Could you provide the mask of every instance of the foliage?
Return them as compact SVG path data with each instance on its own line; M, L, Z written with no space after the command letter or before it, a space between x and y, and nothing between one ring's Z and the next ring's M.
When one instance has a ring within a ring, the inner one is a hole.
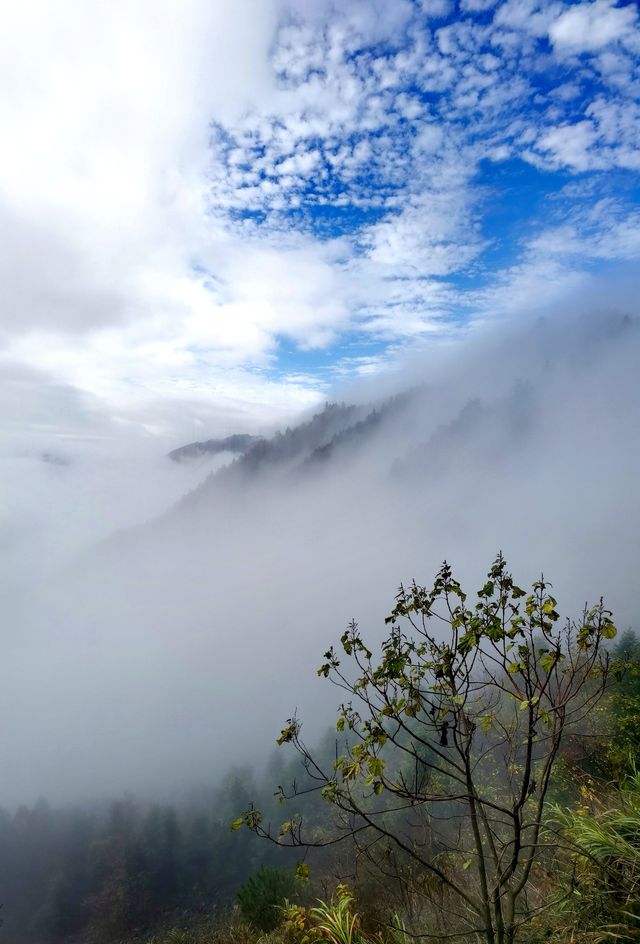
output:
M242 922L232 921L225 923L204 921L196 923L184 928L180 927L175 927L146 940L144 944L259 944L286 944L277 933L266 935L254 928Z
M613 668L617 684L612 690L608 702L608 708L610 719L607 758L613 771L624 774L629 772L633 765L633 760L640 751L640 641L632 631L627 630L621 636L614 650Z
M291 873L263 866L259 871L249 878L239 890L237 898L240 910L243 917L249 924L265 932L269 932L275 929L282 919L282 913L281 909L285 901L292 896L295 890L295 881Z
M360 925L360 915L353 911L354 896L347 885L340 883L336 889L336 895L328 902L319 900L316 906L307 909L298 905L287 904L283 910L284 918L284 927L299 944L309 944L316 941L328 942L328 944L367 944L367 939L362 933Z
M562 623L548 582L540 578L528 594L515 584L500 553L493 564L472 608L447 563L439 570L431 590L417 584L400 588L377 661L353 621L341 638L342 655L330 647L318 674L330 679L350 697L339 710L337 730L344 740L331 768L320 762L303 742L299 718L289 719L277 742L293 744L322 797L340 812L339 831L331 839L305 833L302 816L295 814L274 834L260 810L250 806L237 822L281 845L324 846L348 837L369 857L375 845L378 862L403 870L408 862L422 879L421 887L434 906L445 907L460 934L482 935L489 944L511 944L520 925L528 919L527 897L533 865L540 853L542 817L550 779L564 733L582 723L603 693L609 661L603 644L617 633L602 601L583 612L581 620ZM353 673L341 665L345 655ZM299 794L295 785L288 798Z
M355 944L359 939L357 932L359 917L352 909L353 897L347 886L338 884L337 893L337 898L329 903L321 902L309 911L317 933L331 944Z
M560 829L561 847L570 867L563 872L571 876L568 909L576 926L583 929L597 927L609 938L616 937L628 940L640 940L640 773L634 772L613 796L601 796L594 788L583 790L583 803L574 809L566 810L559 807L552 808L552 818Z

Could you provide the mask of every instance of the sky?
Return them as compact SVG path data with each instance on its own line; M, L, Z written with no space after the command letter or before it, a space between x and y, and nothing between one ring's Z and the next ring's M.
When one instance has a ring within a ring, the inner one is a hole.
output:
M640 22L636 2L545 0L237 0L116 0L105 2L4 2L0 54L0 129L0 429L13 444L20 435L58 441L146 437L176 444L206 435L259 430L324 400L337 384L380 375L404 352L467 334L491 320L521 318L577 298L595 305L608 301L599 285L616 283L634 297L633 274L640 252Z

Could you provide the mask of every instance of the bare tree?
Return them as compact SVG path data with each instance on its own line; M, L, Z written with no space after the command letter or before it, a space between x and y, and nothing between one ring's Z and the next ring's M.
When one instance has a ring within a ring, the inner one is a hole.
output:
M311 783L303 791L316 790L338 810L335 834L308 830L297 814L274 832L257 809L251 807L235 822L283 846L324 846L349 838L384 870L400 862L421 884L441 917L438 932L417 928L410 932L423 937L480 937L490 944L513 944L521 927L541 903L530 900L532 869L541 852L544 804L563 735L579 726L600 698L607 680L608 658L603 642L617 632L602 601L583 612L581 619L562 623L544 577L535 583L529 596L514 583L501 553L494 562L472 608L446 561L438 572L432 590L416 584L400 588L379 657L375 659L353 621L341 638L341 655L329 648L318 674L329 678L349 696L339 710L335 762L328 767L305 746L298 717L289 719L277 743L292 743L301 756ZM295 786L289 794L279 788L281 797L289 799L304 792Z

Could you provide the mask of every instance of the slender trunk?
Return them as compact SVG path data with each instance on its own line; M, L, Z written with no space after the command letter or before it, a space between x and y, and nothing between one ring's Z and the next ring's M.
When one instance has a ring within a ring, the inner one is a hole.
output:
M488 944L497 944L491 910L491 902L489 894L484 851L480 830L471 774L468 768L467 773L467 785L471 824L478 858L478 870L481 893L481 909L485 927L484 936Z
M488 944L502 944L502 942L497 942L493 918L491 910L492 900L489 890L489 885L487 873L487 865L481 831L480 821L470 760L470 750L473 731L469 726L467 719L463 716L463 720L466 742L465 746L457 745L459 753L463 762L471 824L477 856L477 866L480 885L481 913L484 924L484 938Z
M513 944L515 937L515 897L512 891L508 890L504 898L503 907L504 923L505 929L504 944Z

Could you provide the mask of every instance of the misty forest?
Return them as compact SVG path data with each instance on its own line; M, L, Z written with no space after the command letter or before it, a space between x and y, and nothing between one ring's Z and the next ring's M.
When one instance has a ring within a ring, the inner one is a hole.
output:
M0 512L0 944L640 944L640 10L635 0L38 0L5 1L0 25Z

